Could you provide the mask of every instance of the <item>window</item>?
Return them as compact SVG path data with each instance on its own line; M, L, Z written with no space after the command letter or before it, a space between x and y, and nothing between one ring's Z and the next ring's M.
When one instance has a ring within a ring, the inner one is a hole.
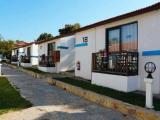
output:
M137 23L133 23L135 24L131 24L122 26L121 30L122 32L122 37L121 35L122 39L121 37L122 41L122 50L125 51L136 51L138 46L137 45L137 41L138 37L137 33L138 35L137 28Z
M109 31L108 35L109 33L109 52L119 51L120 49L120 29L115 29L110 31Z
M137 51L138 47L138 27L137 23L132 23L130 24L124 25L113 28L108 29L107 32L108 37L107 38L108 42L107 42L108 44L107 49L108 47L108 52L112 52L127 51Z
M48 46L48 56L52 56L53 52L54 50L55 52L55 43L49 43Z

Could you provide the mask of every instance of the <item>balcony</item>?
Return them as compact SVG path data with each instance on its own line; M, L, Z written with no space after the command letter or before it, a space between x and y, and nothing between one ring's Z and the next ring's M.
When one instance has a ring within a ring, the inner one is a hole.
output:
M21 56L21 62L24 63L30 63L31 62L30 58L32 57L30 56Z
M125 76L129 76L138 75L138 52L114 52L107 54L107 52L103 51L104 52L94 53L93 52L92 59L92 71L94 72L110 74L121 75Z
M11 57L11 62L17 62L18 61L18 57L15 55Z
M55 67L55 62L54 64L52 56L40 56L39 61L39 66L44 67Z
M39 66L44 67L55 67L55 62L54 64L53 57L51 56L43 56L43 55L39 57Z
M39 57L39 66L44 67L55 67L55 63L60 62L60 51L54 51L52 56L45 56L45 54L43 54L43 55Z

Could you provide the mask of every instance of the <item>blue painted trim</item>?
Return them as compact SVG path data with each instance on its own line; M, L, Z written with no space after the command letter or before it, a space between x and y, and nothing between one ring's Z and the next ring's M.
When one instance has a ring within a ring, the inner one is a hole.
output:
M142 56L155 56L160 55L160 50L155 50L153 51L144 51L142 52Z
M75 47L79 47L88 46L88 43L79 43L81 44L76 44Z
M59 49L68 49L70 47L61 46L56 47Z

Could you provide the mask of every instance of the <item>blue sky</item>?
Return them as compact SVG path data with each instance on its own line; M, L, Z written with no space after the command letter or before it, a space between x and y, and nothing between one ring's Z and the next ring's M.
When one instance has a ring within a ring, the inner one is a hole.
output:
M83 26L96 22L115 16L128 12L153 4L160 1L160 0L0 0L0 34L6 39L20 40L31 41L35 40L39 35L41 33L46 32L51 33L56 36L57 34L58 36L58 29L63 27L66 24L70 24L78 22Z

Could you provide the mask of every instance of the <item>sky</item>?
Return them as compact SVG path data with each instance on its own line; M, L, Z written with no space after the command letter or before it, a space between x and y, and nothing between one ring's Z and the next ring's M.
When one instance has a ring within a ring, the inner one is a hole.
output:
M62 28L66 24L73 24L78 22L79 23L83 26L103 20L109 18L135 10L141 8L146 7L155 3L160 2L160 0L0 0L0 34L6 39L18 40L22 40L30 42L35 40L40 34L45 32L50 33L51 33L55 36L58 35L58 29Z

